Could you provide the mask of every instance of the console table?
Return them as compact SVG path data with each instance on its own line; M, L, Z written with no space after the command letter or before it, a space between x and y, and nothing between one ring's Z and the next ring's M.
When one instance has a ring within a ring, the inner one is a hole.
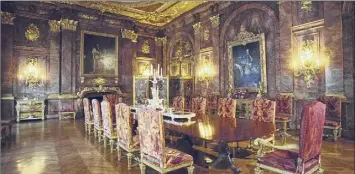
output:
M44 114L45 112L45 104L44 100L36 99L19 99L21 100L16 100L17 104L16 105L17 117L16 121L18 122L24 120L29 120L40 119L44 120L45 118Z

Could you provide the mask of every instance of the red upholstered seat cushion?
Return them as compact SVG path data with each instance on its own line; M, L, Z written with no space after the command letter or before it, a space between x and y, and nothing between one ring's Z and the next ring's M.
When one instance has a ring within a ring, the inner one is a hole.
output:
M297 168L297 163L298 153L293 151L281 150L275 150L275 151L264 155L264 157L259 158L258 161L261 164L287 171L291 172L295 172ZM312 159L305 163L305 172L306 172L318 164L318 159Z
M166 168L170 168L183 165L188 163L192 163L193 161L193 157L190 155L175 149L170 148L166 147L164 151L165 153L166 160L165 165ZM144 159L153 163L154 165L159 166L159 160L149 155L144 154L143 159Z
M326 126L337 127L341 125L341 123L339 122L327 120L326 119L324 125Z
M280 115L276 115L275 118L275 120L285 121L290 119L290 117L288 116Z

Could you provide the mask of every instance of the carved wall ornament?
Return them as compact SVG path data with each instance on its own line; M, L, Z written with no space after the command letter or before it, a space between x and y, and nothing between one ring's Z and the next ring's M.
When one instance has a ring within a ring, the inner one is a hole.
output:
M145 40L142 46L141 51L146 54L149 54L150 53L150 49L149 42L148 40Z
M244 26L242 25L240 28L240 30L238 34L235 38L234 40L236 40L241 41L243 45L246 45L248 42L248 38L252 38L258 36L254 34L254 33L246 31Z
M99 92L97 93L102 92L113 92L117 94L122 95L122 93L120 89L121 88L115 87L104 87L101 85L98 86L100 87L86 87L77 93L77 96L81 98L82 98L88 93Z
M201 26L201 22L197 22L199 23L195 23L193 26L193 28L195 32L195 34L198 34L200 31Z
M301 3L301 9L303 10L307 13L311 11L312 9L312 1L308 0L302 0Z
M38 27L34 24L31 23L27 28L27 29L25 33L25 38L30 41L34 41L38 40L40 33Z
M137 42L138 35L135 31L126 29L121 29L122 37L123 38L131 39L133 43L134 42Z
M94 83L98 85L102 85L106 83L106 80L104 78L100 77L95 79L94 78Z
M76 30L76 26L77 28L78 21L71 20L67 19L61 19L60 22L61 25L63 30L77 31Z
M206 42L207 41L210 39L210 32L207 27L206 27L203 34L203 38Z
M61 24L60 26L60 21L53 20L49 20L48 22L50 27L50 31L53 32L59 32L60 30L60 28Z
M214 15L216 16L211 16L210 19L212 26L213 27L218 27L220 23L219 19L220 19L219 15Z
M1 12L1 23L3 24L14 25L13 20L15 19L15 15L11 13L7 12Z
M99 19L97 17L85 14L81 13L79 13L79 17L85 19L90 20L94 20Z
M155 37L155 41L157 46L162 46L166 44L167 42L167 37L166 36L164 37Z

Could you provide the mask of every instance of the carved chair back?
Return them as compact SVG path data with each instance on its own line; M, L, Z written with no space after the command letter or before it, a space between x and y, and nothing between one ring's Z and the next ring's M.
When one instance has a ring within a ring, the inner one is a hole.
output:
M139 136L141 152L141 157L146 160L153 162L154 164L163 168L165 163L165 158L164 154L165 146L165 140L163 124L163 118L161 112L156 111L151 109L143 109L138 112L138 124Z
M219 99L218 108L218 115L221 117L226 117L235 118L236 116L236 105L237 103L235 99L229 98L221 98Z
M185 104L185 98L181 96L176 96L178 97L174 97L173 102L173 108L177 111L184 111L184 105L185 107L184 102Z
M191 111L197 114L205 114L206 112L206 98L200 97L196 97L198 98L193 98L192 100L191 107Z
M114 132L112 119L111 106L109 102L107 101L102 101L101 103L102 119L103 121L104 135L110 137L114 136Z
M217 110L218 108L218 95L214 94L208 94L207 97L207 110L212 111Z
M278 94L276 97L276 112L277 114L281 114L287 116L292 116L293 110L293 97L292 95L282 94Z
M323 130L325 119L325 115L326 105L320 102L314 101L304 106L302 111L301 122L300 135L299 148L300 146L299 153L299 158L298 162L303 164L311 159L318 158L321 152L323 132Z
M266 99L261 98L253 101L252 106L252 112L251 116L252 120L255 120L265 122L270 122L275 123L275 119L276 103L277 102Z
M115 105L116 117L116 125L119 145L120 144L124 146L129 149L132 148L133 144L132 127L133 121L131 116L130 115L130 108L127 104L123 103L118 103L120 104Z
M102 120L101 109L99 101L97 99L93 99L92 102L93 113L94 119L94 128L97 129L102 129L103 125L102 124Z
M84 98L83 101L84 109L85 123L88 123L93 121L93 117L90 103L88 98Z
M103 95L103 101L108 101L110 103L111 107L111 112L114 113L115 113L115 105L119 103L119 100L117 95L115 94L107 94ZM113 117L112 120L115 124L115 119L117 118Z
M326 115L326 120L338 122L341 122L341 109L342 97L340 96L321 96L323 97L319 97L318 100L319 101L325 104L326 104L326 112L325 117Z

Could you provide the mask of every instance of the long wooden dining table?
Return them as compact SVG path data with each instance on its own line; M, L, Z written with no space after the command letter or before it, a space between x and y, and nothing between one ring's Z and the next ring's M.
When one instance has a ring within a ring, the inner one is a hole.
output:
M228 148L228 143L246 141L251 140L272 134L276 132L276 128L274 123L267 123L259 121L244 119L221 117L215 115L213 116L205 114L201 115L196 115L195 123L188 125L176 125L169 123L164 123L164 128L167 130L182 134L186 138L195 138L200 139L211 142L218 142L218 157L213 161L209 163L205 163L210 167L214 167L219 163L223 161L227 162L228 168L231 168L234 173L240 173L240 169L235 166L232 162L230 157L231 151L229 147ZM134 118L138 119L136 115Z

